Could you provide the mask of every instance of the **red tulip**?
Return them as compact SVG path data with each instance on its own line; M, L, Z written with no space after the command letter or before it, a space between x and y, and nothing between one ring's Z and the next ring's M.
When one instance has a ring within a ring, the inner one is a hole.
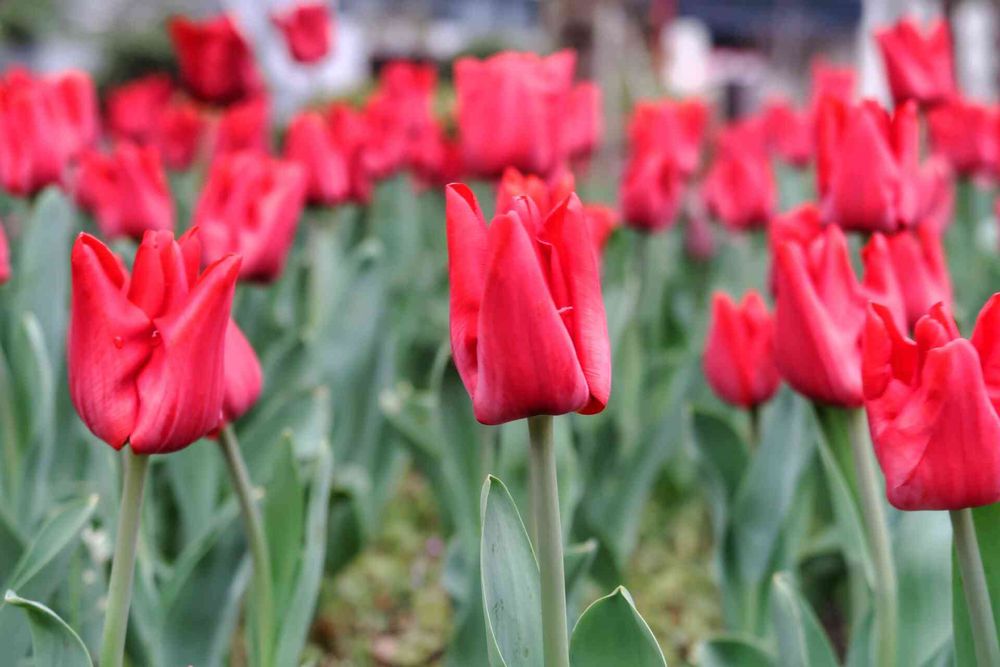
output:
M599 259L611 235L619 225L618 213L610 206L599 204L585 204L583 207L590 236L598 253Z
M8 241L2 225L0 225L0 285L5 283L10 279L11 271Z
M251 152L239 152L215 159L194 211L194 223L198 226L206 260L212 262L232 252L242 257L240 278L250 280L269 282L279 277L283 269L304 204L307 174L299 164Z
M141 147L129 142L121 142L110 155L92 151L82 157L76 182L76 196L81 205L92 212L103 235L109 238L128 236L139 239L149 230L172 230L174 223L174 207L158 150L152 147Z
M335 141L322 115L313 111L304 111L295 116L289 126L285 141L285 157L300 164L306 172L308 181L307 193L309 202L330 205L346 201L351 191L351 158Z
M115 138L144 143L151 141L156 133L158 120L174 94L174 85L172 80L167 74L152 74L129 82L110 91L106 99L108 129Z
M848 105L828 96L820 104L817 122L817 188L822 200L822 210L826 219L850 230L890 232L915 223L919 212L919 129L915 108L911 102L897 109L892 117L874 102L868 101L858 105Z
M263 376L259 360L251 345L232 318L226 330L225 345L225 387L222 410L222 421L219 426L236 420L252 408L257 401L262 390Z
M764 226L776 208L777 188L768 158L764 149L763 125L756 121L745 121L725 129L720 137L720 147L715 160L706 175L702 190L707 207L713 215L731 229L742 230Z
M787 163L797 167L805 167L812 160L814 141L813 116L810 110L796 110L787 100L771 100L765 107L762 116L762 121L769 149Z
M724 401L740 407L751 408L770 399L777 391L780 381L774 358L774 322L761 296L755 290L749 290L738 306L728 294L720 292L713 293L711 316L704 352L703 365L706 378L713 391Z
M1000 418L997 414L997 343L1000 339L1000 297L994 295L980 313L971 340L962 339L945 307L937 305L916 324L914 341L904 336L886 307L872 303L868 310L863 347L864 396L875 452L886 479L886 492L889 502L900 510L955 510L1000 502Z
M411 146L412 151L411 160L418 187L441 187L460 178L463 172L461 158L461 148L456 139L448 136L440 125L436 125L434 130L423 134Z
M826 97L832 97L846 104L851 103L854 98L856 83L856 73L852 68L834 65L822 59L817 59L812 62L811 70L812 82L811 99L814 112L820 101Z
M942 18L935 20L923 31L912 18L904 18L892 26L876 32L876 38L884 60L889 84L893 97L898 104L908 100L914 100L921 104L931 105L944 101L953 95L956 89L953 69L951 40L947 22Z
M504 52L484 60L461 58L455 63L454 74L457 99L457 118L465 168L478 175L489 176L499 174L510 165L528 173L548 174L561 165L568 155L563 136L564 112L571 89L576 55L571 51L561 51L546 58L530 53Z
M251 100L232 105L223 111L219 119L214 138L213 156L246 150L265 152L269 150L268 125L269 116L267 99L262 96Z
M97 130L97 114L96 93L88 75L72 71L41 79L22 69L11 69L0 81L0 163L0 185L15 195L29 195L48 185L60 182L67 163L95 141Z
M859 284L852 268L845 236L838 226L829 225L820 236L804 246L789 240L778 246L775 268L776 298L775 354L777 366L783 378L797 391L816 401L843 406L859 406L862 402L861 361L861 337L868 301L874 301L889 304L892 314L902 323L904 319L904 308L885 238L875 233L862 251L864 278Z
M625 224L643 231L656 232L672 226L676 221L676 215L681 204L684 183L683 174L672 154L649 150L633 154L626 166L619 193Z
M680 174L686 177L693 175L699 167L702 148L708 123L709 111L704 102L698 99L687 100L641 101L634 106L628 127L629 152L634 160L641 153L653 152L672 156L672 160Z
M128 442L137 454L165 453L182 449L219 426L226 387L224 356L230 307L241 260L229 255L198 274L200 248L190 232L175 243L170 232L147 232L139 248L130 278L120 259L94 237L81 233L72 251L72 301L68 340L68 360L70 395L78 413L93 433L117 450Z
M377 89L364 106L363 117L366 125L364 154L367 167L376 177L383 178L404 166L411 166L420 160L419 151L424 149L429 135L439 132L440 128L433 114L433 97L438 73L433 65L406 61L389 62L382 70Z
M206 136L207 124L206 120L197 106L188 102L168 106L159 117L154 143L158 146L162 154L164 163L170 168L179 170L188 168L201 151Z
M289 52L294 60L301 63L314 63L325 58L332 48L332 20L326 2L313 2L303 1L284 10L271 14L271 21L282 33Z
M941 158L937 156L931 156L922 165L919 174L919 226L933 229L937 235L941 236L953 220L955 199L955 180L948 164Z
M994 106L973 102L956 97L931 109L927 116L931 143L935 153L943 157L955 171L963 175L988 174L993 172L1000 163L1000 111Z
M603 136L604 124L601 90L597 84L588 81L575 85L568 96L564 128L564 144L571 157L583 157L593 152L601 142Z
M944 251L939 234L933 229L926 226L919 226L916 230L900 232L887 238L891 259L897 275L903 298L908 322L911 326L935 304L942 303L950 309L952 301L952 289Z
M534 415L601 412L608 401L611 380L610 349L597 260L578 197L568 197L543 220L531 199L519 198L513 210L496 216L488 229L471 189L455 183L446 189L452 350L456 366L472 399L476 418L484 424L497 424Z
M222 15L201 22L182 17L173 18L169 24L169 32L176 53L183 82L194 95L206 101L225 104L255 95L260 91L262 84L249 44L228 15Z
M326 120L330 134L339 150L343 153L347 161L349 181L349 198L353 201L365 204L369 202L372 194L375 169L373 162L378 163L378 159L372 160L370 156L370 125L363 113L345 104L335 102L327 109Z

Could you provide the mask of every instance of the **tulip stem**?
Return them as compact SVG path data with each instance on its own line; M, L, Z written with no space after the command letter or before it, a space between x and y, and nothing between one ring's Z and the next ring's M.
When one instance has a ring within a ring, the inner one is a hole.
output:
M971 509L965 509L949 511L953 532L954 542L960 570L963 588L968 608L977 664L981 667L992 667L1000 664L1000 644L998 640L996 627Z
M530 438L530 478L534 519L533 523L540 574L544 661L545 667L569 667L569 655L562 535L560 516L555 452L552 431L553 417L545 415L528 418Z
M269 551L260 511L256 503L255 492L232 424L226 424L221 430L218 440L228 467L232 484L240 504L253 563L253 606L257 635L258 665L271 665L271 644L274 636L272 574Z
M849 411L849 436L852 449L863 518L866 528L875 571L875 603L877 634L877 666L882 667L895 667L897 625L896 576L881 490L874 455L864 411L859 408Z
M148 456L135 454L129 446L124 449L124 476L120 510L107 601L100 657L100 667L120 667L123 663L128 619L132 592L144 487L148 466Z

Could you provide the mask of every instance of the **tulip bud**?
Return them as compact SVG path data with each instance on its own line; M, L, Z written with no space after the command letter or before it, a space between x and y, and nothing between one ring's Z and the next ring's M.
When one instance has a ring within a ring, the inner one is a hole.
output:
M261 90L262 83L249 45L228 14L201 21L196 21L183 17L173 18L169 24L169 32L176 53L182 81L196 97L211 102L224 104L250 97Z
M314 63L323 59L332 49L333 37L332 20L326 3L304 1L281 11L277 11L271 15L271 21L282 33L289 53L295 61L306 64Z
M713 391L724 401L745 408L752 408L770 399L778 389L780 378L774 360L774 322L763 300L755 290L749 290L738 306L729 295L721 292L713 293L711 315L704 353L703 365L706 378Z
M882 54L892 95L897 105L911 99L923 105L931 105L944 101L955 92L955 85L952 58L951 39L946 20L940 18L930 23L926 30L922 30L913 19L904 18L892 26L876 32L875 36Z
M152 74L129 82L113 89L108 94L106 100L108 129L115 138L142 143L150 142L156 133L158 120L174 94L174 83L167 74Z

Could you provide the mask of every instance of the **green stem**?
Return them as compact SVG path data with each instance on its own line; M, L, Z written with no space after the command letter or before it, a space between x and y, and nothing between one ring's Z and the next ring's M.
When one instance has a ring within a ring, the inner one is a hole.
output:
M564 566L556 465L551 416L536 416L528 419L530 438L530 471L536 546L540 569L543 642L546 667L569 667L569 655Z
M228 424L221 429L218 441L225 457L233 486L240 504L253 563L253 610L256 624L259 665L271 665L271 645L274 636L272 574L269 552L260 511L255 500L255 493L232 425Z
M862 511L875 571L875 604L877 635L877 666L882 667L895 667L897 627L897 591L896 576L879 478L864 411L859 408L849 411L849 434L852 450Z
M148 456L137 455L128 446L124 451L124 476L118 525L107 602L100 658L100 667L120 667L123 663L129 611L132 593L144 485L148 466Z
M760 405L755 405L747 409L748 413L750 436L750 444L751 452L759 448L761 435L760 426Z
M980 552L971 509L967 509L949 511L953 530L954 542L961 574L963 588L968 608L977 664L981 667L994 667L1000 664L1000 646L984 570Z

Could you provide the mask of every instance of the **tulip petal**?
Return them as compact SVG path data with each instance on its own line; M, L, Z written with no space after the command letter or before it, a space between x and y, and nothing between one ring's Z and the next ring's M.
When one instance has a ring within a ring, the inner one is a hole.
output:
M450 295L450 333L454 362L465 386L470 395L475 395L477 382L477 339L479 314L483 294L487 256L487 228L475 197L471 190L463 184L452 184L446 187L446 210Z
M68 373L71 398L83 421L94 434L118 450L123 446L133 429L139 409L139 401L135 383L137 375L150 357L149 339L154 327L150 319L139 307L128 301L124 293L126 275L119 259L97 239L86 234L80 234L73 248L71 261L72 271L72 302L68 338Z
M230 320L226 333L224 369L225 377L225 392L223 404L224 419L229 422L234 421L248 411L256 402L260 395L263 381L262 370L257 355L235 321Z
M477 351L479 370L473 395L474 411L477 419L484 424L497 424L539 414L558 415L583 409L589 403L590 391L570 335L547 287L534 243L521 222L508 213L495 219L488 231L489 255L479 317Z
M140 398L139 412L131 440L132 447L137 453L146 454L171 452L184 447L217 427L221 418L225 388L224 355L230 308L240 263L239 257L227 256L207 268L182 307L154 320L161 342L153 348L152 358L139 376L137 384Z

